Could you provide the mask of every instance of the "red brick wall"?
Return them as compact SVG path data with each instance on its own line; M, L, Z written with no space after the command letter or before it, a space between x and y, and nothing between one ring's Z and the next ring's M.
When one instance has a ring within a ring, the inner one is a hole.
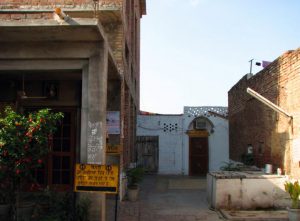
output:
M119 66L119 68L123 71L125 80L131 94L133 102L139 111L140 88L139 90L140 80L140 29L141 9L142 5L140 0L123 0L123 6L122 16L123 22L114 22L116 23L103 24L106 32L115 57L116 61Z
M119 52L122 52L122 60L124 63L124 76L126 87L125 86L124 105L124 153L124 164L127 165L131 162L135 162L135 141L136 136L135 132L136 128L136 113L139 109L139 99L140 65L140 30L141 6L139 0L125 0L123 7L124 26L122 30L117 31L117 35L114 36L116 40L120 39L121 35L121 31L124 31L122 45L123 49ZM116 53L118 59L121 57L118 50ZM120 41L116 41L117 43Z
M300 120L296 113L300 111L299 96L300 98L300 48L292 52L288 52L282 55L266 68L249 79L245 75L237 84L232 87L228 93L229 111L229 126L230 158L234 160L241 161L242 155L246 153L248 144L252 144L254 151L254 161L257 166L262 167L267 163L272 164L275 170L278 167L284 168L286 172L296 174L299 169L299 165L291 160L291 152L293 145L291 140L299 137L299 133L298 128L294 126L294 135L292 135L290 119L274 111L251 96L246 93L246 88L249 87L279 106L286 111L294 115L294 123L300 124Z
M43 12L44 13L37 12L39 13L10 13L0 14L0 20L14 20L31 19L52 19L53 17L53 13L51 12L47 12L49 13Z
M124 7L123 5L125 22L124 25L125 35L124 50L126 46L130 54L123 53L123 57L126 63L125 67L127 74L125 74L125 78L129 85L130 90L133 95L133 100L139 110L139 84L140 78L139 80L140 74L140 25L141 11L141 7L140 0L126 0ZM125 50L122 51L125 52Z
M56 6L73 7L77 7L81 5L90 5L92 2L92 0L1 0L0 5L2 9L23 8L35 8L38 6ZM122 6L123 0L99 0L100 6Z
M85 10L89 8L93 9L93 0L0 0L0 19L7 20L35 19L53 19L53 14L52 12L55 7L61 7L65 10L72 9L83 9ZM99 0L99 7L103 7L102 8L115 6L121 8L122 6L123 0Z

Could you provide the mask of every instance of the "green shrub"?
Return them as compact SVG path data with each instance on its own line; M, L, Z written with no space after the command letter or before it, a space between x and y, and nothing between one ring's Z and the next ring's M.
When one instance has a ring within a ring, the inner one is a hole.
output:
M144 169L140 167L136 167L136 168L129 169L127 172L128 182L128 187L136 187L138 183L142 181L144 174Z
M220 170L225 171L240 171L240 169L235 163L231 162L222 162L226 165L221 166L220 169Z
M298 182L299 181L296 181L293 183L289 181L284 184L286 192L289 193L290 197L292 201L292 208L299 208L299 202L300 190L300 186Z

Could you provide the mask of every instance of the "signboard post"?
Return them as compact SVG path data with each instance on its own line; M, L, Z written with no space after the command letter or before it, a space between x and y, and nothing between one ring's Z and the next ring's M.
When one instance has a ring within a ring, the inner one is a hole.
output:
M75 192L99 192L112 194L116 194L115 215L115 221L117 220L117 211L118 193L118 189L119 169L118 165L109 165L87 164L76 164L75 171L75 187L74 185Z

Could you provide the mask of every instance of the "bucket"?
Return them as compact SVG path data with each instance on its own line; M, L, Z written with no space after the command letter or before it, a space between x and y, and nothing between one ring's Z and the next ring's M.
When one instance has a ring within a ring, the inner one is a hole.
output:
M272 174L272 165L270 164L265 164L265 173L268 174Z

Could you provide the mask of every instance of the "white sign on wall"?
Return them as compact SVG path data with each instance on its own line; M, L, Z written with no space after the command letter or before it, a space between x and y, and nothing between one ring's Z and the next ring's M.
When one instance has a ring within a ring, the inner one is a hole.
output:
M107 125L107 133L110 134L120 134L120 112L118 111L108 111L107 114L107 119L106 117Z
M100 163L101 155L101 151L103 148L102 135L101 137L102 126L101 122L90 122L89 120L88 125L88 130L87 149L87 162L90 163L96 163L94 162Z

